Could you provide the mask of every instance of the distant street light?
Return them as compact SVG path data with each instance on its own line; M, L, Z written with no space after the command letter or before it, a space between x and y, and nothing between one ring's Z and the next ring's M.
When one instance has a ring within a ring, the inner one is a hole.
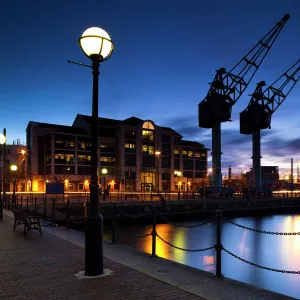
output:
M103 274L103 219L100 213L99 200L99 191L97 171L99 159L98 154L98 80L100 63L108 59L112 54L114 47L114 45L107 32L100 28L96 27L91 27L83 32L82 36L79 39L79 44L84 54L92 60L93 87L92 106L92 124L91 128L92 132L91 167L90 196L90 203L86 221L85 246L85 276L97 276Z
M105 175L107 174L108 170L105 168L103 168L101 172L102 172L103 176L103 201L107 200L106 199L106 179Z
M2 151L2 176L1 180L2 179L0 187L0 220L3 219L3 204L5 192L5 174L4 170L5 166L5 154L6 136L6 129L4 129L3 133L4 134L0 133L0 150L3 150ZM1 195L1 191L3 185L3 196ZM1 154L1 151L0 152Z
M15 196L16 190L16 177L15 173L18 169L17 165L14 165L14 164L10 166L10 170L12 171L13 177L12 179L13 183L13 188L12 203L12 209L13 209L16 203L16 194Z

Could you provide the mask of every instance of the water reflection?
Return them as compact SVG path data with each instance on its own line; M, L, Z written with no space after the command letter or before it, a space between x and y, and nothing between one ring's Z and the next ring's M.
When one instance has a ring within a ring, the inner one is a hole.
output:
M260 265L276 269L291 270L300 270L300 235L276 235L262 234L240 228L228 223L222 223L222 243L224 247L233 253L245 259ZM257 268L238 260L222 251L222 273L227 277L241 281L267 289L294 297L300 298L300 275L286 274L273 272ZM196 249L209 247L214 245L216 241L216 227L214 223L210 223L200 227L189 229L180 228L167 224L157 224L157 233L164 239L172 244L182 248L191 249ZM216 260L214 249L202 252L188 252L172 248L158 238L157 237L156 242L157 247L156 252L158 256L214 273ZM236 218L231 220L237 223L251 228L268 231L287 232L300 232L300 215L278 215L253 218ZM152 253L152 237L137 239L126 236L122 232L117 232L117 241L126 245L131 246L148 253ZM145 234L151 232L152 225L122 226L126 231L138 234ZM110 238L110 232L105 232L106 238ZM184 222L189 225L195 224L198 222Z

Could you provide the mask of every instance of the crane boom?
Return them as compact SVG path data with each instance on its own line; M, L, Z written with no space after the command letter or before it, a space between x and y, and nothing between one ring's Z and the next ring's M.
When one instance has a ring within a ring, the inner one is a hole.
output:
M254 132L260 130L270 127L271 121L271 116L285 100L300 78L300 59L298 59L296 63L295 63L290 67L277 79L268 87L264 91L263 88L266 84L264 81L259 82L252 96L246 109L240 113L240 132L243 134L249 134Z
M225 68L217 69L213 82L210 83L210 88L204 100L199 103L199 127L211 128L216 124L230 120L232 107L237 101L243 93L247 87L269 51L286 23L289 19L291 15L287 14L261 39L228 73Z

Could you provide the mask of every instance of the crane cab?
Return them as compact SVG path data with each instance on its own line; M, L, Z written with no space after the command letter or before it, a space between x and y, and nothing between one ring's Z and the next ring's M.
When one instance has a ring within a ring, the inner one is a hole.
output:
M271 123L271 115L266 108L266 107L261 104L257 103L253 103L240 113L240 133L243 134L252 134L253 132L268 128L270 127Z
M227 95L222 95L215 92L207 96L203 101L199 103L198 108L199 127L206 128L212 128L213 126L223 122L229 121L231 117L232 105L230 101L230 97Z

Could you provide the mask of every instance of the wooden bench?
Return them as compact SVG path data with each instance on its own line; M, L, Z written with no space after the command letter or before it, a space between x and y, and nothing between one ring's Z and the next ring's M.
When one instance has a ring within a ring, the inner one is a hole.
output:
M14 229L13 229L15 232L16 226L24 224L24 229L23 236L24 238L26 234L29 230L33 229L34 230L38 230L42 236L41 224L40 226L40 220L39 216L35 215L33 215L31 216L22 211L13 209L14 219L15 217L14 225Z

